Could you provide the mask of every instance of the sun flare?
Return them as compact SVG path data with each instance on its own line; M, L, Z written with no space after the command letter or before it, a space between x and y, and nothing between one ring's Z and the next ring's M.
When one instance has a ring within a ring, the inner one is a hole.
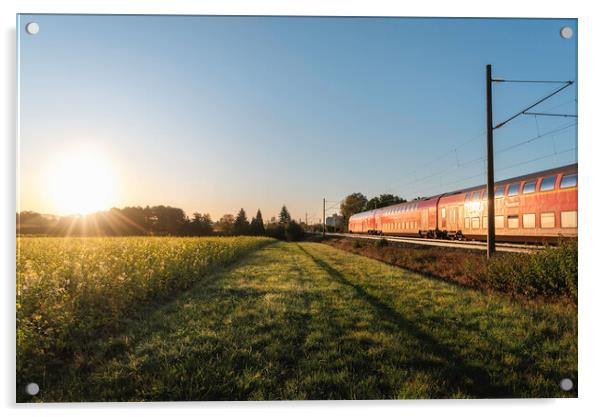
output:
M49 183L49 188L56 210L64 214L86 214L97 211L110 208L114 195L114 177L111 163L100 152L81 151L62 155L51 165L48 177Z

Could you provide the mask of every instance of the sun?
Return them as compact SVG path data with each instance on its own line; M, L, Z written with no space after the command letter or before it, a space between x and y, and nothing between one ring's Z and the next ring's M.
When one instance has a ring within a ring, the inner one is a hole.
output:
M93 212L110 208L112 204L114 195L114 178L112 165L102 152L97 152L89 150L66 153L54 159L48 174L49 190L55 209L61 214L88 214Z

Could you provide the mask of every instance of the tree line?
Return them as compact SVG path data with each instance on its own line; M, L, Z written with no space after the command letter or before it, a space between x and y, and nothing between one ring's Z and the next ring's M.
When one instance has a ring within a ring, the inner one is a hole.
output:
M181 208L161 205L157 206L113 208L107 211L102 211L82 216L63 216L45 215L31 211L17 212L17 234L34 234L56 236L132 236L137 235L160 236L186 236L239 235L270 236L285 240L300 240L304 233L303 227L292 219L287 208L283 206L277 219L273 217L268 223L264 222L261 211L258 209L255 216L249 221L245 210L241 208L237 215L225 214L215 223L209 214L196 212L189 218Z

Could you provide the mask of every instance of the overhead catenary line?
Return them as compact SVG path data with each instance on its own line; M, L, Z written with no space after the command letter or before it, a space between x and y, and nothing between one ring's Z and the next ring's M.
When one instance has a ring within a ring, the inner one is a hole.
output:
M492 82L504 83L540 83L555 84L559 84L572 83L572 81L562 81L554 80L550 81L546 80L518 80L496 79L492 79Z
M477 140L482 138L486 131L482 131L482 132L468 140L456 146L450 150L443 154L421 165L420 169L430 166L436 162L445 159L450 155L455 154L457 155L457 151L467 145ZM407 177L409 175L415 175L418 169L407 171L404 175L400 176L395 180L386 188L385 187L384 192L391 191L405 185L416 181L415 178L407 183L401 184L396 184L400 180Z
M479 134L460 144L451 149L447 152L421 165L419 169L415 169L407 172L396 180L389 186L383 190L384 193L395 190L410 184L415 185L428 179L433 178L476 162L483 161L485 166L486 160L483 156L463 163L459 163L457 150L483 137L486 132L485 130ZM574 83L573 81L558 81L554 80L550 81L540 80L509 80L495 79L494 82L518 83L548 83L565 84L542 99L503 122L497 125L496 128L501 127L522 114L532 115L536 116L536 114L530 114L528 110L545 101ZM416 172L446 158L451 154L455 155L456 167L451 167L416 179ZM545 109L544 111L550 111L558 108L573 102L577 102L576 98L564 102ZM406 177L413 174L413 179L402 184L394 184L401 179ZM330 210L343 203L346 197L343 197L327 209ZM528 140L523 143L528 143L553 133L547 132L537 137ZM499 151L503 152L508 149Z
M570 124L559 127L543 133L526 140L520 142L499 150L494 153L498 155L512 149L518 148L519 147L533 142L548 136L556 134L568 129L572 127L577 125L577 123L570 123Z
M529 106L510 117L504 121L498 124L493 127L494 130L503 127L507 123L518 117L534 107L555 95L566 88L574 84L574 81L566 81L563 86L555 90L551 93ZM498 83L502 81L497 80Z
M436 172L424 177L406 183L413 186L407 191L415 191L419 184L425 180L440 176L451 171L482 161L486 161L484 157L478 157ZM567 125L562 125L553 129L510 146L495 152L497 154L503 153L509 150L517 148L554 134L559 133L567 129L576 125L576 122L572 122Z
M530 163L549 158L555 156L567 153L573 151L574 151L578 148L575 147L571 147L573 148L566 149L558 152L554 152L546 155L518 163L506 166L502 168L498 169L498 171L502 171L505 170Z
M572 114L567 114L551 113L531 112L524 112L523 115L543 116L563 117L567 117L576 118L579 116Z
M543 138L557 134L577 125L575 121L568 124L564 124L557 126L550 130L537 135L497 151L494 153L497 155L508 151L534 142ZM413 183L411 187L405 191L412 193L416 192L419 188L422 190L429 190L442 186L440 185L435 185L424 188L418 183ZM453 166L445 170L435 173L423 178L424 179L440 176L440 174L455 170L457 166ZM460 167L467 166L480 161L485 161L485 157L479 157L460 164ZM479 174L464 178L458 181L459 182L486 174L486 168L484 165L483 171ZM445 185L451 183L445 183Z
M549 158L554 156L564 154L576 150L574 146L573 148L568 149L557 152L552 153L539 157L524 161L514 164L505 166L501 168L496 169L496 171L502 171L519 166L524 165L541 160ZM462 178L457 180L446 182L441 185L437 184L423 189L424 190L429 190L436 189L440 187L444 187L455 184L461 183L468 180L484 176L486 173L485 169L479 172L479 173ZM476 184L475 187L481 185L483 184Z

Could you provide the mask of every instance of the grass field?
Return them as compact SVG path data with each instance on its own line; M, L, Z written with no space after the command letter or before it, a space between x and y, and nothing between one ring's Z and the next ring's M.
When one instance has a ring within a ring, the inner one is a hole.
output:
M19 237L17 243L17 386L33 381L49 382L68 367L85 368L97 342L121 330L127 316L146 304L164 300L190 287L217 267L228 265L247 253L271 242L270 238L250 237L222 238L160 238L138 237L114 238L45 238Z
M248 253L236 263L204 275L190 290L175 295L169 302L156 302L129 315L127 324L117 333L97 338L94 350L80 366L70 366L54 383L42 386L36 401L76 401L322 399L451 398L480 397L545 397L576 396L576 390L566 393L559 389L559 380L568 377L577 382L577 311L561 304L519 303L501 295L487 294L424 276L318 243L291 243L277 242Z

